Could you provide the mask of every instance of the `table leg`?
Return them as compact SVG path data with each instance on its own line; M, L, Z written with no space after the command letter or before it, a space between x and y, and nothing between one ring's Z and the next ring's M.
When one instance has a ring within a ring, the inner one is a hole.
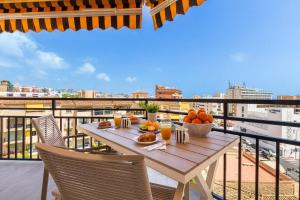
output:
M197 176L195 178L197 185L200 191L200 199L203 200L212 200L213 198L211 192L212 194L212 189L217 167L218 165L218 159L209 166L209 168L206 179L205 181L204 176L203 178L202 174L200 174Z
M213 187L213 183L215 178L217 168L219 161L220 160L216 160L215 162L210 165L207 175L206 181L208 185L208 186L212 192Z
M183 183L178 183L177 187L173 200L182 200L184 192L185 186Z
M190 187L188 186L190 186L189 182L185 184L184 194L184 198L183 199L185 200L189 200L189 191Z

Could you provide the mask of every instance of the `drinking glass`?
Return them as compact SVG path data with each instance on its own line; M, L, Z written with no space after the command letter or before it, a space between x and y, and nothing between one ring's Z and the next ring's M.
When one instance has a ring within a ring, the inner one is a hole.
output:
M161 122L161 136L164 143L168 144L170 143L172 128L171 130L172 126L171 122Z
M114 116L114 120L115 128L121 128L122 116L122 114L120 113L115 113Z

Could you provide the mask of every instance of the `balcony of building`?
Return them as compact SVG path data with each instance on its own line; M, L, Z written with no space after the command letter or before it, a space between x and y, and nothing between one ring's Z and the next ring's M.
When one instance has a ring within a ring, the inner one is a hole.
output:
M100 141L79 132L76 128L78 124L85 124L112 119L115 112L120 112L124 115L135 115L145 119L147 116L145 111L138 106L139 102L154 102L160 105L161 109L158 114L158 120L169 118L176 124L181 125L183 116L196 105L208 109L219 108L210 112L214 114L214 126L213 131L238 136L240 142L219 158L216 176L213 185L212 194L215 199L299 199L299 126L299 121L290 121L274 120L270 118L258 118L253 115L236 116L231 114L230 108L249 105L250 109L254 106L260 109L264 107L273 114L275 107L288 108L292 105L300 105L298 100L245 100L211 99L136 99L126 98L122 99L104 98L87 99L33 98L0 98L0 162L1 168L0 172L1 180L0 199L39 199L41 194L41 188L43 165L36 150L35 145L40 141L32 124L32 119L49 114L53 114L61 131L64 136L73 136L65 141L68 147L83 149L95 146L105 145ZM177 182L148 167L149 180L174 187ZM193 183L190 183L190 199L199 199L199 191L193 187ZM50 179L48 194L48 199L52 199L49 192L56 186ZM251 125L264 131L254 132L245 128ZM278 130L286 129L285 134L280 135ZM203 170L204 174L208 171ZM213 104L219 106L211 106Z

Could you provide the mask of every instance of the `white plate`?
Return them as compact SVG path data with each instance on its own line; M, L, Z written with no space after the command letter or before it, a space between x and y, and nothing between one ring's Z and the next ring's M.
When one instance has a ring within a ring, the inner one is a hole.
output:
M156 136L156 140L151 142L139 142L138 139L139 136L135 137L133 139L136 143L144 145L148 145L153 144L159 141L159 140Z

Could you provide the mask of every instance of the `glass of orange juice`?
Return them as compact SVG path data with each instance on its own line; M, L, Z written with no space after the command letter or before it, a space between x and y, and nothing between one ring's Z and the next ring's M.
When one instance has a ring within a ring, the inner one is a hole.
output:
M114 116L114 120L115 128L121 128L122 117L121 113L115 113Z
M172 129L171 131L172 126L171 122L162 122L160 128L161 126L161 136L164 143L169 144L171 139L171 135Z

